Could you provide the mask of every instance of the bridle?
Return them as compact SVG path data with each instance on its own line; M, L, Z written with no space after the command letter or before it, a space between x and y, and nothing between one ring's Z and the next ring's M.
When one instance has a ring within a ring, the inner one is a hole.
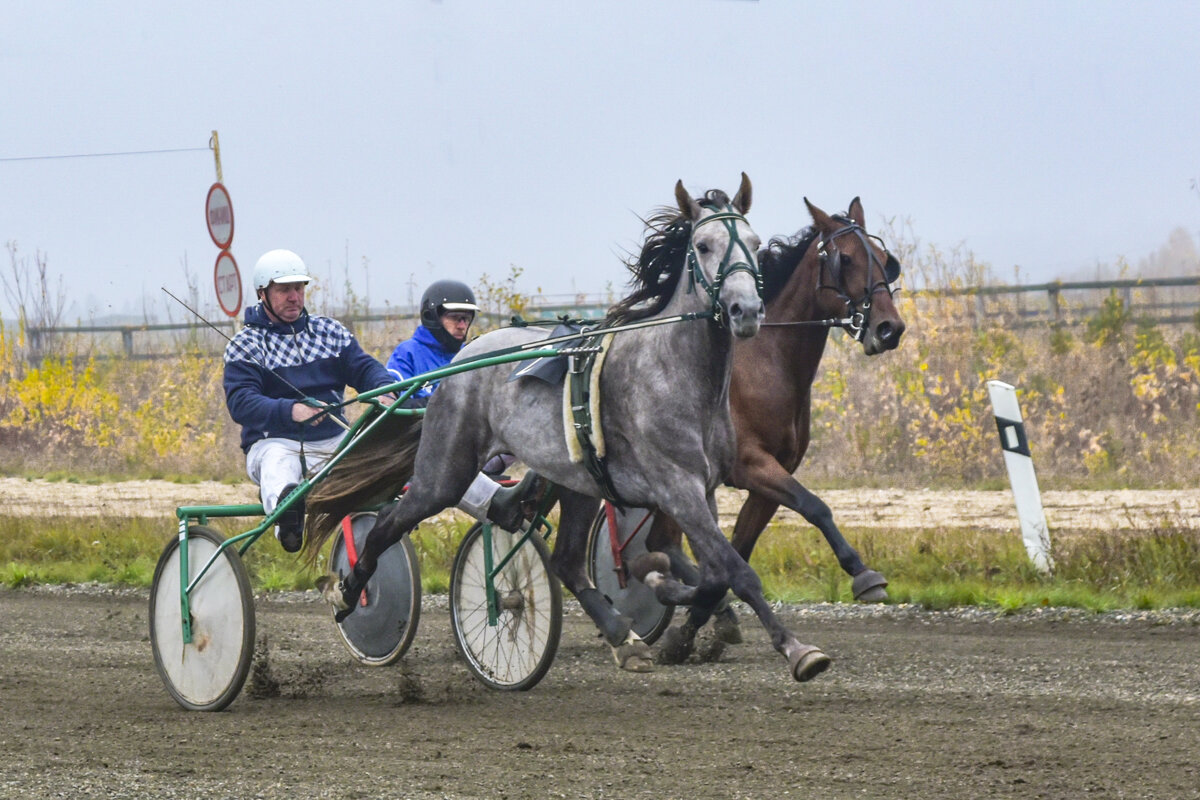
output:
M837 327L848 331L856 341L862 342L869 325L873 295L883 291L894 297L896 289L891 286L900 275L900 264L879 237L867 233L860 225L844 217L838 216L833 218L844 225L829 236L815 242L819 259L817 282L817 293L823 290L832 291L847 305L849 316L839 319L810 320L789 322L761 323L766 327L796 326ZM849 296L842 268L842 254L836 244L836 239L851 234L858 239L868 256L866 288L861 298L855 300ZM887 259L881 263L871 245L873 241L885 255ZM876 268L881 279L872 283ZM827 284L826 275L833 282Z
M720 293L726 279L737 272L747 272L754 278L757 292L761 299L763 288L762 276L754 255L740 237L736 227L739 221L749 226L747 219L727 204L724 209L692 223L686 257L690 275L688 292L694 291L696 284L700 285L711 299L710 316L719 326L724 324L720 303ZM723 223L728 233L728 243L713 280L709 281L700 265L696 252L694 240L696 229L714 221ZM734 260L735 248L740 250L741 255L738 260Z
M868 233L858 224L843 217L834 217L844 225L826 239L818 240L816 245L820 261L817 291L828 290L834 291L845 303L850 313L850 322L845 328L853 334L855 341L862 341L869 326L870 312L873 296L881 291L895 296L891 285L899 276L900 264L888 251L881 239ZM837 239L848 234L857 238L868 256L866 287L862 296L857 301L849 296L842 268L842 254L835 243ZM886 266L880 262L871 245L872 239L887 256ZM824 279L827 274L835 281L834 285L825 283ZM872 283L876 268L881 279Z

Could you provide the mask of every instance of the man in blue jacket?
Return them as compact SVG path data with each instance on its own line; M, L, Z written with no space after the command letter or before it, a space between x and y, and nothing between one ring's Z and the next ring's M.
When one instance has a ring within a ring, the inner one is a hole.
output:
M305 287L312 279L299 255L287 250L272 250L257 260L252 277L259 303L246 308L243 327L230 342L224 353L224 388L227 406L234 421L242 426L241 445L247 459L247 474L259 485L263 507L268 514L305 478L305 471L316 471L332 454L343 437L345 420L339 407L325 412L321 404L340 405L347 384L362 392L395 383L393 376L377 360L365 352L347 328L332 318L309 315L304 306ZM285 551L296 552L303 542L303 502L297 502L279 520L275 533Z
M478 310L473 293L464 283L451 280L440 280L430 285L423 294L420 306L420 323L412 337L399 343L388 360L387 368L397 380L403 380L447 366L465 343L471 325ZM458 508L484 522L485 518L508 530L516 530L525 519L521 504L527 496L537 493L537 475L530 470L517 486L504 488L488 475L497 475L513 462L512 455L500 454L489 460L459 503ZM423 387L404 403L409 406L424 408L437 385L436 381Z

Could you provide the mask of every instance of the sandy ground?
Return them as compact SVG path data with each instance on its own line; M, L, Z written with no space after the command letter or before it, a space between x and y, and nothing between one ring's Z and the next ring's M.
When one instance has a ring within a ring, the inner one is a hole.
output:
M174 518L174 508L183 505L258 503L256 487L249 483L234 485L211 482L180 484L161 481L131 481L95 485L0 477L0 513L19 515L54 513ZM1009 491L949 491L878 489L852 489L819 491L843 528L868 527L919 528L958 525L986 530L1016 530L1018 526L1013 498ZM1186 528L1200 528L1200 490L1162 491L1115 490L1111 491L1044 491L1043 500L1049 530L1091 529L1095 530L1146 529L1165 524ZM723 527L729 531L745 493L731 489L720 489L718 495ZM783 508L775 518L782 522L801 522L799 516Z
M1008 617L976 612L931 613L903 607L805 606L780 608L784 622L835 659L832 669L810 682L797 685L752 618L742 618L747 640L715 663L692 663L643 675L620 673L577 606L569 603L561 647L548 676L528 693L500 693L481 687L453 650L444 598L428 598L416 642L400 664L383 669L358 666L341 647L325 607L311 594L258 598L259 665L268 665L277 691L251 680L239 698L222 713L186 712L175 705L155 673L147 632L146 593L43 589L0 591L0 797L9 798L713 798L1153 798L1164 800L1200 799L1200 617L1039 612Z

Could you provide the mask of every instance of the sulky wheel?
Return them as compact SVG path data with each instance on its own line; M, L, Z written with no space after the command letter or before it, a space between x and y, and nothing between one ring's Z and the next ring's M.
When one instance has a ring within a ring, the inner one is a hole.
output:
M402 657L410 645L417 631L421 606L421 579L416 553L409 536L403 536L397 546L390 548L380 556L377 568L363 593L360 607L337 626L341 639L354 658L362 664L369 666L389 666ZM330 563L333 573L348 575L377 517L373 511L351 515L343 521L341 534L336 537L330 553ZM348 548L346 536L351 534L352 547Z
M544 540L535 533L526 540L493 578L494 617L489 614L487 564L498 565L509 555L520 536L491 525L491 556L488 560L484 525L476 524L470 529L459 548L452 569L450 588L451 620L456 646L477 678L490 688L501 690L526 690L537 684L548 671L557 650L562 624L562 591L558 578L551 573L549 550Z
M255 622L253 596L248 575L236 548L228 547L221 551L189 594L191 641L185 642L181 608L181 559L184 541L177 537L168 543L156 567L151 591L149 612L151 645L157 670L172 697L186 710L219 711L233 701L241 691L251 666L255 637ZM220 548L224 538L217 530L204 526L191 526L186 541L186 557L190 584Z
M606 511L609 504L604 503L598 512L589 533L587 566L589 577L600 592L608 598L617 611L633 619L633 630L648 644L653 644L670 625L675 607L660 604L652 589L630 576L627 567L630 561L647 551L645 543L653 522L653 512L643 509L629 508L622 512L619 508L612 507L619 546L623 546L621 553L625 586L621 586L621 577L615 568L615 560Z

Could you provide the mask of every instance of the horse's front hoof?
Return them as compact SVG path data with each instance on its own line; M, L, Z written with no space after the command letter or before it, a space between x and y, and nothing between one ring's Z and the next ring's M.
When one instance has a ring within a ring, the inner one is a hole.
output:
M340 576L331 573L320 577L316 580L315 585L324 600L330 604L337 611L347 610L348 606L343 597Z
M855 576L852 585L852 592L857 602L864 603L878 603L887 601L889 597L884 587L889 584L881 573L868 569Z
M676 665L684 663L690 656L694 649L694 631L686 630L684 626L676 626L668 629L663 635L658 647L657 659L661 664Z
M713 618L713 629L718 640L725 644L734 645L743 643L743 638L736 612L731 608L727 608Z
M818 648L811 646L805 646L795 652L791 658L792 675L796 681L803 682L810 680L827 669L831 666L831 659Z
M336 623L340 624L353 612L357 604L358 597L348 597L345 581L335 574L330 573L317 579L316 586L322 596L333 608L335 612L334 617Z
M625 642L617 647L613 648L614 657L619 667L623 670L638 673L647 673L653 671L653 661L651 657L650 649L644 641L634 633L630 633Z

